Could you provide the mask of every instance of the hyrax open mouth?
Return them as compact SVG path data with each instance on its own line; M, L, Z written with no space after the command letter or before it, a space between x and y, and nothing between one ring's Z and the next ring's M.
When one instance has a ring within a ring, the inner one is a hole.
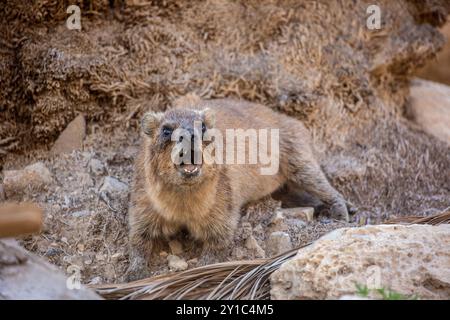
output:
M183 163L178 166L178 169L183 175L188 176L195 176L199 174L200 173L201 165L189 164L185 164Z
M183 161L179 164L176 166L179 172L185 177L193 177L197 176L201 173L201 169L202 165L200 164L196 164L195 158L194 155L194 151L191 151L191 157L190 161L186 161L191 163L186 163Z

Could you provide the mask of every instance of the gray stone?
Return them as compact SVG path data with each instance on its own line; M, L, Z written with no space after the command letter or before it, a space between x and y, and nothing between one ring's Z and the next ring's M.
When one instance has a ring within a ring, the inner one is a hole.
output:
M77 181L81 187L85 188L89 188L94 186L94 182L90 175L88 173L80 172L81 173L77 173Z
M267 253L271 256L274 256L283 253L292 249L292 244L291 239L288 233L280 231L275 231L277 232L272 232L266 242L266 249Z
M256 239L255 239L252 235L248 237L245 242L245 247L256 255L256 257L263 258L265 258L265 252L258 243Z
M450 144L450 86L430 81L419 79L414 79L411 83L409 103L406 106L406 112L410 119L418 124L424 131L445 142Z
M94 158L92 158L89 162L89 169L91 173L98 176L104 174L106 171L104 164L99 160Z
M289 227L287 223L287 220L282 211L283 210L276 210L272 218L269 223L269 227L271 232L282 231L288 231Z
M188 268L188 264L185 260L181 258L176 255L168 255L168 257L167 257L169 269L172 271L183 271L187 269Z
M115 194L124 194L128 193L128 185L114 177L108 176L109 177L105 177L104 181L100 189L100 192L107 192L112 195Z
M102 277L98 276L97 276L93 278L89 281L89 285L98 285L102 283L103 282Z
M287 208L281 209L282 215L288 219L300 220L304 222L309 222L313 221L314 217L314 208L312 207L298 207L294 208Z
M77 273L70 273L68 278L55 266L20 247L15 241L9 240L0 240L0 298L8 300L29 300L27 299L47 300L102 299L95 292L81 284L81 274ZM2 263L2 258L8 263ZM70 290L71 286L75 290Z
M7 198L15 194L20 194L26 191L27 189L38 190L42 189L53 183L53 179L51 174L47 167L42 162L38 162L28 166L21 170L8 170L4 171L4 176L3 185Z
M290 226L295 226L299 228L306 226L307 222L311 222L313 220L314 212L314 208L310 207L298 207L294 208L285 208L276 210L269 224L269 228L270 232L275 232L279 231L286 232L288 231Z
M82 211L77 211L72 213L72 217L76 218L85 217L90 215L90 212L87 210L80 210Z
M60 135L54 144L51 150L51 153L56 154L69 153L75 150L81 150L83 147L83 141L85 137L86 133L86 123L85 119L83 115L78 115L66 128Z

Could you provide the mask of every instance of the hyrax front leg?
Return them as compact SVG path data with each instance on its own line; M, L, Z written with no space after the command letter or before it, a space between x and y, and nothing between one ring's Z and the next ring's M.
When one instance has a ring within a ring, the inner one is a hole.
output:
M209 252L215 252L220 251L228 247L232 242L234 236L234 232L237 226L239 218L239 210L228 210L225 208L216 208L214 210L215 212L211 213L203 219L202 223L193 224L188 228L193 238L202 242L204 251Z
M148 262L153 254L158 253L162 246L165 239L166 239L176 232L171 226L163 222L161 217L155 213L152 213L148 208L135 208L131 207L129 214L129 226L130 230L129 239L129 266L124 278L128 281L140 279L149 275Z
M333 217L349 222L349 216L345 199L344 199L340 193L331 186L320 167L314 159L311 151L303 149L304 150L295 151L296 154L291 156L289 163L290 168L289 169L290 172L288 178L293 182L303 188L307 192L318 198L328 206ZM303 152L303 155L298 153Z

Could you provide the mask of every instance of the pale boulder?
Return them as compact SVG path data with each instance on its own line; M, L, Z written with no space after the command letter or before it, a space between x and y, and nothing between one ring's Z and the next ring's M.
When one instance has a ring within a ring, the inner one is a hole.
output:
M271 299L337 299L346 295L353 295L357 292L356 284L366 286L370 289L384 289L393 291L407 296L414 295L422 299L450 299L450 224L436 226L424 225L387 225L367 226L359 228L345 228L336 230L324 236L309 246L299 250L296 256L282 265L271 277Z
M272 232L269 236L266 242L266 249L270 257L271 256L275 256L288 251L292 249L293 248L292 244L291 239L288 233L280 231L275 231L277 232Z
M253 253L256 257L261 258L265 258L265 252L258 243L256 239L251 235L246 239L245 243L245 247Z
M99 192L105 192L110 194L111 195L123 195L128 193L129 188L127 184L121 181L114 177L108 176L109 177L105 177L101 186Z
M411 82L410 93L410 98L406 110L407 116L421 127L426 132L445 142L450 143L450 86L445 85L421 79L415 79Z
M39 190L48 186L53 183L53 178L51 173L43 162L38 162L28 166L21 170L5 170L3 173L4 177L3 184L4 192L8 198L17 194L21 194L29 190Z
M176 255L169 254L167 258L168 262L169 269L172 271L183 271L187 269L188 267L188 263L182 258Z
M86 123L85 119L83 115L78 115L75 119L71 121L61 134L55 142L50 152L56 155L57 154L69 153L75 150L81 150L83 147L83 143L86 133Z

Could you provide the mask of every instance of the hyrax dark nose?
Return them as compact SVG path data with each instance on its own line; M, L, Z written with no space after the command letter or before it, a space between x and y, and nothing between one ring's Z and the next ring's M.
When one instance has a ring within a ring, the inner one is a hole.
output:
M199 137L196 136L193 128L189 128L188 130L189 136L190 134L191 149L194 150L194 144L195 140Z

